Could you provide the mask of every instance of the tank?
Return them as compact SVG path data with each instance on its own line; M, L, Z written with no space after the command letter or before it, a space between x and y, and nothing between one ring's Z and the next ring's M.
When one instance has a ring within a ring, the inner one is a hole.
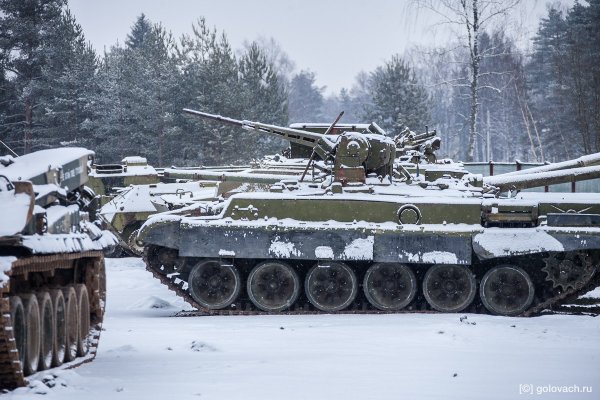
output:
M101 208L99 213L106 226L118 239L119 243L109 255L111 257L118 257L124 255L135 256L139 257L143 255L143 248L136 240L139 229L149 216L162 212L179 209L199 202L216 200L217 187L215 182L179 182L177 183L161 183L146 185L132 185L123 189Z
M130 156L124 158L120 164L97 164L92 160L90 167L89 178L87 185L90 188L97 194L101 196L101 205L103 205L116 195L119 191L132 185L146 185L160 183L160 174L156 169L148 164L146 158L138 156Z
M312 148L323 161L318 174L272 183L268 191L236 194L214 207L155 215L142 226L137 240L143 242L147 269L196 308L199 314L221 314L323 312L470 312L514 316L531 316L552 308L598 285L597 265L600 254L600 197L596 194L544 194L520 193L519 189L600 177L600 167L596 166L486 178L438 165L434 171L408 171L396 158L397 142L378 133L341 132L335 136L194 112L199 116L236 125L257 133L275 135ZM264 174L255 179L277 179Z
M0 389L10 389L26 384L28 375L57 367L72 367L95 358L103 319L106 289L103 252L116 244L116 238L109 232L101 230L94 222L97 201L92 192L84 186L87 181L87 162L94 152L81 148L62 148L44 150L18 157L0 156L0 305L3 314L0 320Z

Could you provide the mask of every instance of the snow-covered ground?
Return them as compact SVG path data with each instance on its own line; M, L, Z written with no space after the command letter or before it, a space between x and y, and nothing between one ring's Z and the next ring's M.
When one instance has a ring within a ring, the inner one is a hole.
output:
M470 314L461 320L462 314L338 315L208 317L171 317L177 311L190 308L145 271L140 259L107 260L108 302L104 328L97 357L93 362L72 370L59 371L46 385L39 381L1 397L9 399L54 398L65 399L284 399L514 399L531 398L556 399L598 399L600 395L600 318L558 315L530 318L509 318ZM570 389L569 393L545 393Z

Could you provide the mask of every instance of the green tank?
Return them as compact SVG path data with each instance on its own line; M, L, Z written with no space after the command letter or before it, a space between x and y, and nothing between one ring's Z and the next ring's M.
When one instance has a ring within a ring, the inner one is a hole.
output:
M81 148L59 148L44 150L18 157L0 156L0 307L2 314L0 321L0 389L9 389L27 384L27 376L39 371L62 366L72 367L91 360L95 356L101 330L105 303L104 251L116 245L116 237L98 227L95 214L97 203L92 191L84 186L88 179L87 162L94 152Z
M137 234L142 224L152 215L162 212L178 209L200 202L213 201L217 199L217 193L216 182L181 182L177 183L161 183L146 185L132 185L123 189L101 208L99 212L101 219L105 222L105 226L119 239L119 245L107 256L118 257L122 255L143 256L143 247L136 240Z
M434 171L408 171L396 158L397 142L379 133L342 132L330 135L195 112L199 116L241 126L247 130L281 137L313 149L322 161L317 174L308 174L305 180L263 174L254 178L270 183L269 191L237 194L211 206L155 215L141 227L138 240L144 244L147 270L198 309L199 314L326 312L478 312L512 316L537 314L598 285L597 273L600 250L600 197L596 194L551 194L519 193L519 189L600 177L600 167L594 166L486 178L438 165Z
M87 185L90 188L96 193L101 196L101 205L103 205L116 195L119 191L132 185L146 185L160 183L160 174L156 169L148 164L146 158L138 156L130 156L124 158L120 164L97 164L92 161L90 165L89 178Z

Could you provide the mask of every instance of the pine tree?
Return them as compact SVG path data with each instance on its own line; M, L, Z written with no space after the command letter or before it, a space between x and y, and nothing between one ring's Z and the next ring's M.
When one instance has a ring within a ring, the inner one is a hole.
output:
M394 135L399 133L406 127L415 130L423 129L430 122L429 107L429 99L425 88L418 82L415 74L405 61L397 55L370 74L368 82L368 91L373 103L368 104L363 119L374 121L390 134Z
M99 77L102 89L97 98L98 107L95 111L94 120L91 124L100 145L106 151L102 153L103 161L117 161L127 155L139 155L147 157L150 163L162 165L173 158L179 149L178 142L179 128L174 121L174 114L181 112L175 108L179 105L175 100L178 90L178 74L175 53L174 42L170 34L159 24L153 24L142 14L136 21L127 37L125 47L114 46L105 56Z
M4 72L11 74L12 92L7 98L10 117L4 120L8 140L20 153L27 153L40 146L44 146L45 138L40 137L39 133L43 129L38 116L44 112L41 102L42 97L51 90L52 79L60 70L65 48L57 47L65 28L63 13L66 6L66 0L0 0L0 49ZM16 142L22 139L22 145L18 146Z
M243 99L242 111L244 118L271 124L282 125L287 124L287 97L273 64L269 62L264 51L254 41L247 49L240 59L239 64L241 95ZM250 156L257 157L263 154L276 152L285 146L284 141L268 136L258 136L241 131L240 137L245 138L253 145L249 147Z
M303 70L292 78L290 88L288 100L289 123L304 122L321 122L324 118L322 114L323 102L323 95L324 87L318 87L315 82L316 78L313 72Z
M587 6L577 2L565 15L551 7L546 18L542 19L534 43L534 50L527 68L533 103L532 110L548 147L547 151L552 159L573 158L581 154L600 151L600 99L597 95L600 91L600 28L598 22L600 15L600 0L590 0Z
M209 30L204 19L200 19L193 27L193 35L182 36L179 54L179 68L183 73L181 97L186 107L242 119L242 110L243 98L239 81L238 64L225 34L218 35L215 29ZM249 160L243 149L245 143L238 141L239 129L213 122L187 116L180 121L186 139L183 154L186 163L204 164L227 163Z

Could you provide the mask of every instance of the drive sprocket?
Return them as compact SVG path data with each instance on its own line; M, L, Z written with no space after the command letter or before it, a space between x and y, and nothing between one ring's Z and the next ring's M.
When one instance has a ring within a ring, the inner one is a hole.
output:
M595 272L592 262L592 258L587 252L566 252L564 253L550 253L548 257L544 259L546 265L542 269L546 274L546 280L551 282L554 288L559 288L563 291L570 289L577 288L579 285L588 281Z

